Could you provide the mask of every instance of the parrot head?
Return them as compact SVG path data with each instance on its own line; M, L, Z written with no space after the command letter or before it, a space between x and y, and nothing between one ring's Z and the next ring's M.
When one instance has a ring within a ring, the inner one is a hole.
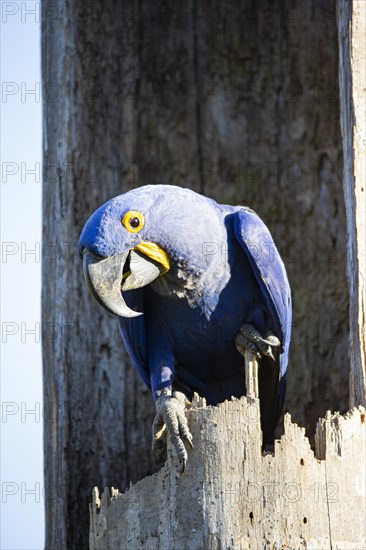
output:
M123 292L144 287L157 279L170 278L176 284L189 278L191 281L206 271L208 259L203 252L204 243L210 241L209 235L215 234L216 240L223 228L218 212L218 206L215 202L188 189L165 185L148 185L130 191L112 199L99 208L87 221L82 231L79 242L79 252L83 262L84 277L91 293L100 304L112 313L124 317L135 317L142 314L128 307L123 296Z

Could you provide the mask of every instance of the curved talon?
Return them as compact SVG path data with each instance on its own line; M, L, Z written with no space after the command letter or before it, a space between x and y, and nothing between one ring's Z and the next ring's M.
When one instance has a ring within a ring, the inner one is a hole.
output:
M163 392L156 401L156 408L157 412L153 424L153 439L152 448L154 453L160 458L164 460L166 457L166 433L169 433L171 441L177 453L180 464L179 472L183 472L185 469L188 455L184 443L185 440L193 448L192 436L189 430L185 414L184 407L186 400L186 396L180 392L174 392L172 396Z
M263 338L259 332L254 327L247 323L244 323L241 327L239 332L235 340L235 344L238 351L244 356L246 350L251 351L259 360L263 355L269 357L273 360L275 360L272 348L280 347L280 341L276 336L271 333L268 334L266 338Z

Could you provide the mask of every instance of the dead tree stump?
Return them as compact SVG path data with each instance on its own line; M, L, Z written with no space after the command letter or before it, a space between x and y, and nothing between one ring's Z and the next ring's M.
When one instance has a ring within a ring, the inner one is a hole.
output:
M262 454L258 399L244 397L239 400L227 401L215 407L205 406L204 400L196 398L187 414L194 439L195 447L190 453L186 471L180 475L176 470L177 461L170 448L167 463L159 472L141 481L122 494L117 489L105 490L100 498L96 488L90 508L91 525L89 546L93 550L142 549L146 550L253 549L273 548L300 549L364 549L366 541L365 509L365 487L366 417L364 408L356 408L345 415L328 413L318 424L316 435L316 453L312 451L304 429L292 423L289 415L285 415L284 434L275 444L274 454Z

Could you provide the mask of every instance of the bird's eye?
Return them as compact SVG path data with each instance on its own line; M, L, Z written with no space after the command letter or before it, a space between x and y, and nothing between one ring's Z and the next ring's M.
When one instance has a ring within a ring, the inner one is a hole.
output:
M129 232L136 233L140 231L143 228L144 224L144 215L137 211L128 211L124 216L122 220L122 223Z
M136 228L139 227L140 223L140 222L139 218L135 217L131 219L129 223L132 228Z

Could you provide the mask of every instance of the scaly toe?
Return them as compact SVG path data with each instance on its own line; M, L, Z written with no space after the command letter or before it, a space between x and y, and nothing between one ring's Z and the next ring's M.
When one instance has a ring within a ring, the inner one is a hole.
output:
M173 396L164 394L159 396L156 402L157 413L154 420L153 427L153 450L158 456L162 456L162 450L161 437L160 433L164 426L169 434L171 442L178 456L180 463L179 471L184 471L187 460L187 452L184 443L186 440L192 448L193 447L192 436L189 430L187 421L184 410L186 399L185 395L179 392L174 392Z
M261 354L256 344L255 344L239 333L236 338L235 343L236 347L240 354L244 356L246 351L248 350L251 352L259 359L261 358Z
M275 360L272 348L280 347L280 342L278 338L270 332L265 339L254 327L247 323L244 323L241 327L239 333L236 338L236 346L239 352L244 355L246 349L252 352L258 358L265 356L269 357L273 360Z

